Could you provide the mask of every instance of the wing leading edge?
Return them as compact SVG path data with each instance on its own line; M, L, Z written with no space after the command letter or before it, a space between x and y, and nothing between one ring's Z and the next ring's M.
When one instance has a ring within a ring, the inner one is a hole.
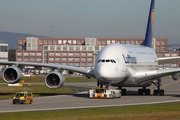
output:
M68 71L81 73L85 75L90 77L94 77L95 79L94 70L92 69L84 68L72 66L69 66L57 64L38 63L24 62L7 61L0 61L0 65L14 65L18 67L19 68L24 68L22 67L27 66L42 67L48 67L54 69L56 69L60 71L61 70L66 70Z
M180 68L170 68L168 69L163 69L150 71L142 72L137 72L134 77L136 81L136 83L143 83L155 80L156 79L166 76L172 75L180 72Z

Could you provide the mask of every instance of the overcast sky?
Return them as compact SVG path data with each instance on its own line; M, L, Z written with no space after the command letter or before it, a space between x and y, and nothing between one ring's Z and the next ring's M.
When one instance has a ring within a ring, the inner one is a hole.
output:
M23 33L27 33L46 36L55 37L102 37L125 38L129 37L134 38L144 38L147 20L150 4L150 0L0 0L0 31L14 32ZM155 18L154 37L168 38L170 44L176 43L180 43L180 0L156 0L155 7Z

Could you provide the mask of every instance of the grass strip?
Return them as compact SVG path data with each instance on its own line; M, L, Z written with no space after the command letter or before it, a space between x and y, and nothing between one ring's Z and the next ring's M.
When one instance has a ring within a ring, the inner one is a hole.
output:
M0 119L6 119L6 120L10 119L17 120L21 119L36 120L57 120L55 119L62 120L111 120L130 120L128 119L135 120L168 120L172 119L175 120L179 120L180 118L180 104L179 102L177 103L162 104L148 105L132 106L116 107L102 108L84 109L64 110L47 111L25 112L24 112L4 113L0 114Z

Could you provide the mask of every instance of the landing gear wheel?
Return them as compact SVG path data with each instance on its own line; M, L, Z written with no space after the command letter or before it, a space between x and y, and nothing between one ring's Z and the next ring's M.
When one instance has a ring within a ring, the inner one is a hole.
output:
M159 93L159 95L163 96L164 94L164 90L160 90Z
M146 87L143 87L143 89L138 89L138 95L142 95L145 94L146 95L150 95L150 89L146 89Z
M153 94L156 95L158 95L158 90L154 90Z
M164 90L159 88L161 87L161 80L162 79L159 79L161 78L157 79L157 83L153 82L152 82L157 88L158 89L154 90L154 95L158 95L163 96L164 94Z
M143 89L138 89L138 95L143 95Z
M146 89L145 91L145 95L150 95L150 89Z
M122 89L122 95L126 95L126 89Z

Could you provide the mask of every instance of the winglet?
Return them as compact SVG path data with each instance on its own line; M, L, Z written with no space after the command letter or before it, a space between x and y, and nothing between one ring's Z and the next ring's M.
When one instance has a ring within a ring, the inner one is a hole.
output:
M146 32L145 39L142 44L143 45L149 47L151 47L152 41L153 30L154 18L154 12L155 0L151 0L151 4L149 14L147 26Z

